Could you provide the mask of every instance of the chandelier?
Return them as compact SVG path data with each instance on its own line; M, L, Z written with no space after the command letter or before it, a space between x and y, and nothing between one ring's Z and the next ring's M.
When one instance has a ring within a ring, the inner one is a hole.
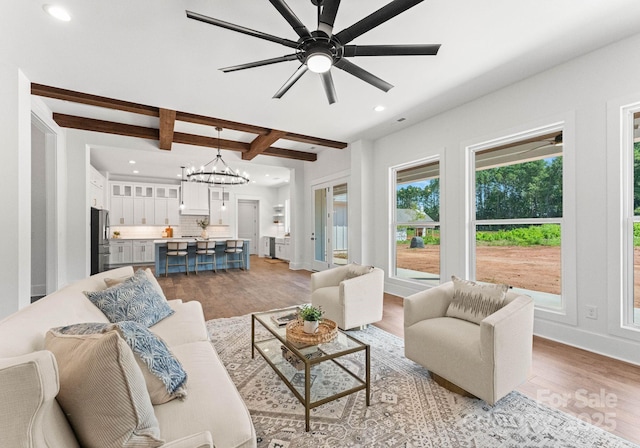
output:
M186 169L186 180L183 174L183 181L196 182L220 185L241 185L249 182L249 176L245 171L241 174L239 170L232 170L227 164L221 156L220 143L220 133L223 128L216 127L218 134L218 150L216 158L204 165L198 170L193 166ZM209 169L206 168L211 165Z

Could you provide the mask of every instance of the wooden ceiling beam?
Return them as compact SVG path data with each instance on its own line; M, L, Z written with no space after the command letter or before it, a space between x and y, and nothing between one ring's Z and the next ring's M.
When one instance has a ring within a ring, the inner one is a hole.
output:
M131 136L144 135L140 138L152 138L160 140L160 148L170 150L172 142L183 143L172 139L170 135L175 128L175 121L181 121L216 127L259 135L254 141L254 148L247 148L255 155L247 155L247 161L259 154L271 155L302 160L310 160L306 152L269 147L279 139L283 139L330 148L343 149L347 147L347 143L257 126L184 112L176 111L69 90L33 83L30 90L33 95L133 113L156 117L160 118L160 130L139 126L129 125L61 114L57 114L59 119L70 125L65 127ZM160 137L149 136L151 132L158 132Z
M215 118L211 117L178 111L176 118L178 121L189 122L204 125L243 132L262 135L269 133L270 129L253 125Z
M332 148L338 149L342 149L347 148L348 144L344 142L337 141L325 139L287 132L282 138L288 140L315 145Z
M159 117L159 148L163 150L171 150L174 134L175 125L176 117L176 111L162 108L161 107Z
M140 126L118 123L63 114L55 113L53 115L54 120L60 127L119 135L148 139L155 140L159 140L159 130L157 129Z
M159 108L105 97L78 92L70 90L32 83L31 86L31 93L34 95L95 106L100 107L119 110L138 114L159 117Z
M270 147L261 154L263 155L298 160L314 162L317 160L317 154L298 151L287 149L280 148Z
M156 141L160 139L160 130L158 129L87 118L57 113L53 113L53 119L60 127L89 131L147 139ZM174 132L173 137L173 143L177 143L205 147L226 149L244 153L250 150L250 143L241 142L191 134ZM305 161L317 161L317 154L279 148L269 147L261 154L272 156Z
M241 152L243 153L249 151L249 144L247 143L223 139L218 140L218 137L210 137L176 132L174 135L174 142L177 143L198 146L223 149Z
M280 139L287 132L281 131L271 130L268 134L264 135L260 135L251 142L249 151L242 154L242 160L251 160L262 153L267 149L274 143Z

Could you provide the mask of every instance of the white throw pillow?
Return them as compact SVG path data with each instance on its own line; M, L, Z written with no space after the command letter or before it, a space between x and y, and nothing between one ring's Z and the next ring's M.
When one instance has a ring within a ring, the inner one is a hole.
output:
M446 316L457 318L480 324L483 319L497 311L504 306L505 302L506 293L509 287L503 284L481 284L471 281L461 279L452 275L452 280L454 284L454 297L446 312Z
M157 448L165 443L160 437L160 429L148 394L143 375L135 359L132 351L115 329L106 333L86 335L57 335L51 332L46 335L45 348L53 353L58 364L60 388L57 399L72 427L82 447L120 448Z
M374 267L372 266L368 266L360 265L356 263L350 263L348 267L345 279L351 279L363 275L367 274L373 271Z

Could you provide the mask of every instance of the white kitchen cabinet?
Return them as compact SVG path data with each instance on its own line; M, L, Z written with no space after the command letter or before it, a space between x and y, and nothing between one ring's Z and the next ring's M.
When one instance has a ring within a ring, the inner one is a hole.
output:
M110 254L109 257L109 265L131 264L133 261L133 246L132 241L124 241L110 240L109 245Z
M209 191L208 184L204 183L188 182L182 182L182 199L184 207L181 212L182 215L209 215Z
M134 197L137 198L153 198L154 196L154 187L150 185L134 185Z
M134 185L130 184L111 182L111 196L120 197L133 197L133 186Z
M275 242L276 252L276 258L289 261L290 259L290 249L289 238L276 238Z
M90 206L101 209L105 209L105 185L106 181L104 177L92 166L90 166L90 179L89 186L90 202Z
M284 213L285 209L283 204L279 204L273 207L273 222L276 223L284 223L284 219L285 215Z
M133 251L133 263L153 263L155 260L154 249L155 251L153 240L134 240L132 245Z
M155 199L152 197L135 197L133 200L133 217L134 225L155 225Z
M118 196L111 196L110 215L110 223L112 226L123 225L134 225L134 197Z
M154 221L155 225L173 225L177 226L180 224L179 213L179 186L155 186L154 211Z
M229 226L233 224L232 219L235 212L234 198L230 191L224 191L224 196L222 190L223 189L211 189L210 193L211 197L210 202L210 225L225 225ZM222 208L224 203L224 209Z

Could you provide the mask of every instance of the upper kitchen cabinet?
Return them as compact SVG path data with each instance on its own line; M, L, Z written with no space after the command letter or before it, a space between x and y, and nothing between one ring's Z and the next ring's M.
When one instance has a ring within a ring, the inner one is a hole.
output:
M184 206L183 210L180 212L184 215L209 215L209 189L208 184L204 183L188 182L182 182L182 199Z
M111 221L111 225L134 225L134 208L133 185L129 184L115 183L111 183L110 213Z
M235 203L233 194L226 189L223 194L222 188L211 188L210 213L210 225L224 225L228 226L232 225L232 218L234 215Z
M92 166L90 165L90 178L89 186L90 202L90 206L101 209L105 208L105 199L106 181L105 177Z
M154 188L153 186L143 185L134 185L134 206L133 210L134 218L134 225L155 225L155 211Z
M180 224L179 213L179 186L163 186L159 185L155 187L155 225L174 225L176 226Z

